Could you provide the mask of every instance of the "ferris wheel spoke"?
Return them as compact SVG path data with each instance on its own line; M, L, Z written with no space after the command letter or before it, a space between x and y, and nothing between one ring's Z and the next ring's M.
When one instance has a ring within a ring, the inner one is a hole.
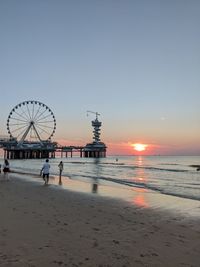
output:
M24 133L24 130L23 130L17 135L17 139L21 136L22 137Z
M39 126L38 125L38 129L40 129L41 133L45 133L49 135L50 133L44 129Z
M41 108L41 106L40 104L34 116L33 120L35 120Z
M38 139L36 134L34 130L33 132L35 141L36 140Z
M33 102L32 113L32 117L31 117L33 121L34 116L34 113L35 103Z
M54 123L55 121L54 120L48 121L44 120L46 121L44 121L39 122L41 121L37 122L35 123L37 124L50 123Z
M40 129L40 131L49 135L50 135L50 132L45 129L44 129L39 126L36 127L39 129Z
M53 116L50 114L47 115L43 117L36 121L38 122L42 120L46 120L45 119Z
M48 110L46 109L40 113L38 117L35 118L35 122L36 121Z
M12 130L13 134L14 133L21 130L21 129L25 129L24 130L28 128L26 124L26 127L25 125L17 128L16 127L13 129Z
M22 114L18 113L16 110L14 111L21 119L21 117L27 121L27 118L23 116L23 112Z
M42 129L43 127L46 128L53 130L55 128L51 126L42 125ZM34 126L39 127L40 126L41 128L41 125L36 125Z
M39 129L37 127L37 132L40 137L40 140L47 140L46 135L46 133L45 133Z
M22 105L20 106L20 114L19 114L20 116L22 115L26 117L26 120L30 120L28 115L27 115L27 112L24 110L24 108L22 107ZM22 111L22 113L21 112ZM20 115L20 114L22 114Z
M32 137L32 126L30 129L30 140Z
M51 123L51 125L48 121L48 123L42 122L34 124L37 126L44 127L48 127L54 129L55 128L54 124Z
M30 140L34 140L32 139L36 140L39 139L36 134L35 129L32 127L31 126L30 133Z
M15 130L12 132L16 132L17 136L17 139L20 135L21 137L26 130L27 132L27 127L25 128L20 128L16 130ZM19 133L19 131L20 131L20 132Z
M22 114L27 118L25 119L29 121L30 119L28 115L27 114L27 113L22 106L22 104L20 108L22 112L21 114Z
M20 126L24 125L24 126L29 124L24 122L23 123L21 122L19 123L13 123L9 124L11 127L16 126Z
M9 119L11 120L18 121L26 123L28 123L26 119L26 121L18 118L13 117Z
M31 116L29 108L26 102L26 107L28 112L29 118L32 119Z
M35 125L36 127L39 126L42 128L45 127L53 129L55 128L54 125L48 125L50 124L47 125L43 123L42 124L40 123L36 123Z
M36 130L38 130L38 134L39 134L41 140L46 140L46 133L42 133L44 132L38 129Z

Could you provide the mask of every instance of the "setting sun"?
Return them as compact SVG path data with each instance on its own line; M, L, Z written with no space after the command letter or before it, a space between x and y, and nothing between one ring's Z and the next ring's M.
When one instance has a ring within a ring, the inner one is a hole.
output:
M147 145L145 144L136 143L132 145L134 148L134 150L139 151L139 152L142 151L146 150Z

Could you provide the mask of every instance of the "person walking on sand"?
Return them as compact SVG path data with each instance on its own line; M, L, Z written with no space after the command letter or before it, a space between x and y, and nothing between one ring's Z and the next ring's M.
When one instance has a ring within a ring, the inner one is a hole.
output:
M8 172L10 172L10 165L7 159L4 160L3 168L4 176L5 180L8 180Z
M41 170L43 174L43 180L46 182L43 184L47 185L49 181L49 174L50 166L49 161L47 158L46 161L43 165L43 166Z
M62 183L62 178L61 180L63 169L63 163L61 160L58 166L59 168L59 185L63 184Z

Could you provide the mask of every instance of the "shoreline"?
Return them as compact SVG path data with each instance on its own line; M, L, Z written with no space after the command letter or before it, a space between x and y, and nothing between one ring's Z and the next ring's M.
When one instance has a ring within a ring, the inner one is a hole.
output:
M97 179L79 180L75 180L70 178L66 176L62 176L62 185L59 185L59 177L54 175L50 175L50 180L49 185L54 187L58 190L69 190L73 192L80 192L88 194L93 194L98 195L102 197L107 197L113 199L118 199L127 202L140 208L148 209L150 208L154 209L158 209L161 211L168 211L174 214L178 214L187 218L191 218L191 217L200 219L200 200L194 199L186 198L174 195L167 194L142 188L136 187L130 187L126 185L115 183L108 181ZM35 173L27 173L14 171L10 173L10 174L15 176L28 182L39 183L43 184L43 180L41 176Z
M199 221L193 217L189 218L154 207L148 208L138 206L130 202L117 198L82 192L75 192L70 189L59 190L59 186L44 186L40 183L28 182L12 174L9 182L0 182L0 210L1 214L0 227L1 236L0 245L0 266L22 267L29 266L33 267L64 266L105 267L129 267L146 266L150 267L169 266L189 266L198 267L200 251L200 230Z

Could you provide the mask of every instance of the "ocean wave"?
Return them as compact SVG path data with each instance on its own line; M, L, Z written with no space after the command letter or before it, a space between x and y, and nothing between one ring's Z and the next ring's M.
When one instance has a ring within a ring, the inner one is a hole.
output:
M123 163L113 162L102 162L96 163L93 161L84 161L86 162L78 161L71 161L67 162L63 162L67 164L86 165L95 165L93 164L100 166L105 166L103 167L110 166L115 166L123 169L132 169L130 170L136 169L153 170L171 172L188 172L191 170L182 169L178 169L164 168L148 166L140 166L131 164L131 165ZM178 166L176 165L182 166L179 164L158 164L161 165L167 165Z
M190 172L190 170L182 169L176 169L162 168L147 166L141 166L143 167L134 165L129 166L127 165L123 167L127 168L132 169L137 169L152 170L159 171L174 172Z
M86 178L96 180L94 181L101 180L118 184L130 187L137 188L141 188L153 191L153 192L157 192L162 194L174 196L181 198L191 199L192 200L196 200L200 201L200 196L199 196L192 194L186 193L181 191L177 192L174 192L170 190L170 187L166 188L165 189L151 184L133 181L122 179L118 179L107 177L105 177L101 176L97 178L93 176L87 176L81 175L81 178ZM76 177L72 176L71 175L71 179L73 179ZM175 187L182 187L179 185L175 186L174 184ZM190 189L192 188L185 187L185 189ZM74 175L77 177L80 175Z

